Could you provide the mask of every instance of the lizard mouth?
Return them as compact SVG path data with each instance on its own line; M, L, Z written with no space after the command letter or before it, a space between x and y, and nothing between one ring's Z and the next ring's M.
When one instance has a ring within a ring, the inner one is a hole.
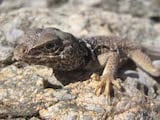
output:
M51 55L54 56L59 55L63 49L61 48L51 49L47 49L43 48L41 49L31 49L33 50L29 51L28 56L40 56L38 55L43 56Z

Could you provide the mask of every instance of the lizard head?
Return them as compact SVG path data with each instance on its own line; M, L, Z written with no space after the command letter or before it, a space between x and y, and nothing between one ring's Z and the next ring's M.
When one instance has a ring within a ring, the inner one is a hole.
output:
M15 50L14 52L13 59L16 60L20 60L29 63L41 64L50 63L57 65L56 63L60 63L60 62L65 60L72 59L70 60L77 58L77 56L80 56L81 58L84 56L84 52L82 51L80 47L79 42L73 35L55 28L49 28L41 29L37 28L35 29L30 29L29 31L25 32L24 36L22 37L23 41L22 44L18 45Z
M22 37L23 41L22 39L23 42L16 47L13 54L13 59L17 60L21 60L26 59L24 60L31 59L36 56L38 59L38 56L46 55L51 54L57 54L58 50L62 50L63 44L63 38L59 38L64 36L59 34L61 34L58 29L53 28L49 28L43 29L35 28L37 29L29 29L29 30L24 33L26 34Z

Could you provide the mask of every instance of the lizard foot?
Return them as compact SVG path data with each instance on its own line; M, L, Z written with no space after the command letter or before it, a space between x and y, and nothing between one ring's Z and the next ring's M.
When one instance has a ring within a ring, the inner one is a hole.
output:
M104 94L109 101L110 101L110 89L111 85L113 85L117 88L120 89L121 87L120 83L117 79L116 81L113 76L109 74L106 74L100 77L98 74L93 73L91 76L91 79L94 80L98 81L97 85L94 87L96 87L95 90L95 94L98 96L102 94Z

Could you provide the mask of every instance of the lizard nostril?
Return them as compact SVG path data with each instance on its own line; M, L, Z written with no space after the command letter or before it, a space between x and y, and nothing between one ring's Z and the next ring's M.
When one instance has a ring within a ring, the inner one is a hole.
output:
M26 53L26 50L24 49L22 49L22 53Z
M21 53L27 53L27 49L23 48L21 49Z

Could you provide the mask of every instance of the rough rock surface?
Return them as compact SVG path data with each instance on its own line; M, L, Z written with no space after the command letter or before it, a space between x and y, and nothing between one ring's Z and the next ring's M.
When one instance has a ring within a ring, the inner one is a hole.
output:
M120 82L123 88L122 90L115 89L114 87L110 105L104 95L96 96L94 92L93 84L96 84L96 81L84 78L82 74L77 75L80 80L76 83L74 79L69 79L66 86L63 87L66 81L62 81L62 84L58 82L54 75L54 71L50 68L44 66L28 65L21 66L13 65L0 67L0 119L21 120L29 119L30 120L38 120L45 119L50 120L54 119L59 120L107 120L121 120L143 119L146 120L151 119L156 120L160 120L160 84L157 82L160 78L153 78L139 69L135 70L136 69L127 70L123 69L119 72ZM57 27L63 30L71 33L78 37L84 36L101 35L117 34L124 38L126 37L139 42L147 46L153 45L157 49L152 49L153 47L150 47L149 52L156 50L157 53L160 52L159 48L160 40L160 24L155 23L147 18L142 18L143 16L148 17L159 17L159 5L157 0L141 0L143 1L135 0L128 0L122 1L112 0L75 0L29 0L25 1L5 0L0 1L0 61L11 64L11 57L15 46L23 41L21 37L26 29L34 27ZM61 73L63 79L66 79L65 74ZM133 15L142 17L140 18L131 16ZM126 13L129 15L123 14L118 14L121 13Z
M22 117L32 116L38 113L37 111L43 108L44 108L51 103L55 103L56 101L52 95L53 89L45 89L44 91L44 86L43 82L44 78L42 77L48 77L52 75L52 69L49 69L45 67L40 66L42 67L37 66L31 67L30 66L23 68L18 68L14 66L8 66L0 71L0 118L11 117L17 117L24 116Z
M160 17L160 1L158 0L102 0L102 5L105 9L116 12L120 13L124 13L131 14L135 16L152 17Z
M46 80L53 75L52 69L42 66L27 66L23 68L18 68L13 65L5 68L1 69L0 76L0 118L7 118L5 117L14 118L21 117L35 119L31 116L37 116L42 119L47 119L74 120L78 119L83 120L96 120L103 119L101 120L110 119L124 119L128 120L133 119L155 119L160 117L160 114L158 113L160 104L159 100L160 96L160 88L156 81L149 79L148 75L144 76L149 80L149 82L145 82L140 78L130 77L132 76L128 74L136 74L138 76L145 74L142 71L138 73L132 71L124 72L125 76L128 76L124 82L120 81L125 91L119 91L114 88L114 98L113 96L109 105L106 98L103 95L99 96L95 96L93 85L95 85L97 81L89 80L82 82L81 81L67 85L62 89L54 89L54 86L50 87L46 86ZM145 91L144 86L145 85L147 86L148 92ZM141 79L141 83L144 83L139 86L139 79ZM151 96L148 95L151 89ZM157 91L155 91L154 86L156 86Z
M160 16L160 4L159 0L87 0L89 1L83 0L69 0L69 3L77 7L81 7L82 5L86 7L101 8L105 10L112 11L119 13L130 14L134 16L145 17L153 18L155 17L159 18Z
M22 1L12 0L0 0L0 12L9 11L23 7L34 7L38 8L41 7L46 8L48 7L53 9L57 8L61 6L66 6L66 4L68 8L81 8L82 6L87 8L88 7L92 7L93 9L100 8L105 9L103 10L113 11L117 13L121 13L130 14L134 16L148 17L153 18L159 18L160 16L160 4L159 0L86 0L88 1L84 0L29 0L25 1L21 0Z

